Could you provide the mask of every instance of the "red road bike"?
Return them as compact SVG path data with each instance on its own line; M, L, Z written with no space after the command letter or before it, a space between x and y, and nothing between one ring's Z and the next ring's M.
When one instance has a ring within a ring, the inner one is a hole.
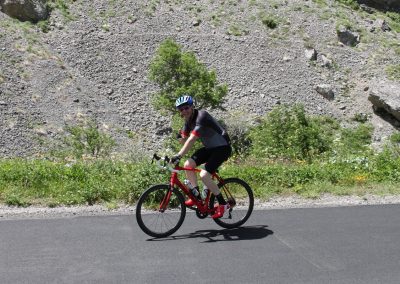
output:
M190 189L179 180L178 173L182 171L189 171L200 172L199 168L187 168L176 165L172 168L167 156L162 158L154 154L153 159L161 169L170 171L171 173L169 184L160 184L152 186L141 195L137 203L136 210L136 216L137 222L141 229L147 234L153 237L160 238L169 236L178 230L184 221L186 214L186 208L195 210L197 218L203 219L214 214L216 209L214 206L217 202L215 197L209 190L206 196L200 200L193 195ZM225 199L229 204L229 208L222 218L213 219L217 224L225 228L233 228L238 227L245 223L251 215L254 204L254 198L252 190L246 182L238 178L231 178L223 179L215 172L212 177L217 183ZM185 200L184 196L196 201L193 207L185 207Z

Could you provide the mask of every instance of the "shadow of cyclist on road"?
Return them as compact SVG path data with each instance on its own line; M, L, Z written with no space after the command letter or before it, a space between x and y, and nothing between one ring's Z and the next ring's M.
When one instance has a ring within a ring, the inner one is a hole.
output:
M177 235L171 236L167 238L159 238L149 239L149 241L160 241L175 240L195 238L203 238L208 239L204 242L234 241L245 240L250 240L261 239L273 234L273 231L269 230L266 225L257 225L255 226L245 226L237 228L232 229L212 230L202 230L196 231L192 233L183 235Z

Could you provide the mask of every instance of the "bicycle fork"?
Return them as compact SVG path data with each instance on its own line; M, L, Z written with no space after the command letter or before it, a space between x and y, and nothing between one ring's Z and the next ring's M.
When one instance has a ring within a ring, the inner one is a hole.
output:
M164 196L160 204L159 212L165 212L166 209L168 204L169 204L170 199L172 194L173 188L171 185L170 188Z

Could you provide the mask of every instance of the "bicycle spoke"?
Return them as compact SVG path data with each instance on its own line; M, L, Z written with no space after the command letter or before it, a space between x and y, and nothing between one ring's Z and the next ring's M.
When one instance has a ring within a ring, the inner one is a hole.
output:
M237 227L245 223L251 214L254 204L254 199L252 191L248 184L241 180L236 178L230 178L226 179L224 184L221 188L221 193L222 191L224 197L231 207L227 212L225 212L224 216L218 219L214 219L215 222L221 226L227 228L232 228ZM214 206L217 201L215 197L213 196L210 201L210 206Z

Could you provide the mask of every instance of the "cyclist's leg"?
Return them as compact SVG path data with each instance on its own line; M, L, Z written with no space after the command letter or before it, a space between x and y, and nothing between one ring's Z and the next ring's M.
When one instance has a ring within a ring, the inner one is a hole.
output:
M223 162L227 160L231 154L231 146L222 146L211 149L211 154L205 164L205 170L200 171L200 176L202 181L211 191L217 197L220 193L218 186L212 179L212 173L216 172L217 169L221 166Z
M196 168L197 166L202 164L206 162L210 154L207 150L205 147L198 149L184 164L185 167L192 168ZM197 176L196 172L192 171L186 171L186 176L193 186L198 186L197 177Z
M186 171L186 176L187 178L194 187L198 187L197 178L196 172L192 171ZM196 168L197 165L195 161L191 158L185 161L184 166L184 167L189 168Z

